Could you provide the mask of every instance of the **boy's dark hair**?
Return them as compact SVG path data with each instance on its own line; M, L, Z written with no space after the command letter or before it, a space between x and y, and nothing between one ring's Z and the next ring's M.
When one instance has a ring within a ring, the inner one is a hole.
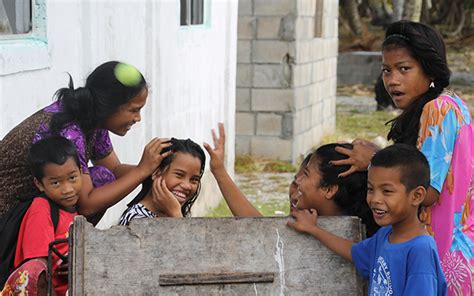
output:
M87 78L85 86L74 89L73 79L70 75L69 84L67 88L61 88L56 92L56 96L62 107L62 111L54 114L50 122L50 130L54 133L58 133L67 124L74 121L78 122L83 132L88 135L108 118L117 111L120 106L126 103L139 94L147 85L145 80L142 74L138 72L137 75L140 75L140 81L135 85L126 85L119 81L116 75L116 66L125 64L116 61L109 61L97 67Z
M442 37L439 32L427 25L420 23L403 20L394 23L389 26L386 31L385 40L382 45L382 50L388 50L396 48L404 48L408 50L414 59L420 63L424 73L429 77L433 79L434 87L430 87L427 92L423 94L415 101L400 115L387 123L391 123L391 128L387 136L388 140L392 140L396 143L403 143L415 145L417 140L421 114L425 104L439 96L443 90L449 83L451 73L448 67L445 46Z
M33 176L40 182L44 176L44 166L49 163L60 165L64 164L71 157L80 169L80 164L75 145L70 141L63 137L55 136L40 140L31 146L29 154L29 164Z
M194 157L198 158L201 161L200 174L201 177L204 173L206 157L204 152L202 148L196 143L189 139L181 139L171 138L170 142L172 145L163 149L160 153L164 153L171 150L173 154L163 159L160 164L158 168L159 171L164 171L171 163L175 157L175 153L180 152L185 154L189 154ZM151 176L142 181L142 189L138 194L128 205L129 207L141 201L147 194L152 187L153 182ZM196 199L199 194L201 186L201 182L199 182L198 188L195 194L190 198L182 205L181 210L183 216L187 216L190 212L192 206Z
M406 187L406 191L408 192L419 186L423 186L426 190L430 185L430 169L428 161L424 155L414 147L406 144L394 144L377 152L372 159L369 168L372 167L398 168L400 172L400 182Z
M321 175L321 187L327 187L333 185L338 185L338 190L333 199L337 206L347 215L358 216L366 226L367 235L370 236L376 232L379 227L375 222L371 211L366 201L367 189L367 172L356 172L342 178L338 176L349 169L351 165L330 165L331 161L346 159L347 155L341 154L334 149L337 147L352 149L352 144L328 144L320 147L312 154L318 161L318 170Z

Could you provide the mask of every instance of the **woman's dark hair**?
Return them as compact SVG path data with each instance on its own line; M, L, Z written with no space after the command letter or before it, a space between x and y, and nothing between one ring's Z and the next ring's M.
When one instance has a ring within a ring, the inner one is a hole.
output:
M320 147L311 155L317 159L318 169L321 175L321 182L320 186L325 187L337 184L338 190L333 199L337 206L343 211L345 215L358 216L366 226L367 237L373 235L379 227L375 222L371 211L366 201L367 191L367 172L356 172L342 178L338 176L349 169L351 165L331 165L330 162L336 160L347 159L346 155L339 153L334 149L337 147L343 147L348 149L352 149L352 144L328 144Z
M80 169L80 163L77 155L76 146L66 138L57 136L47 138L43 139L33 144L30 149L28 161L33 176L40 182L44 175L44 169L45 165L53 163L53 164L62 165L71 157Z
M394 23L389 26L386 32L385 40L382 45L382 50L388 50L396 48L404 48L409 51L413 58L420 63L425 74L432 79L435 87L431 87L408 107L402 114L387 123L391 123L391 127L387 137L388 140L392 140L396 143L403 143L411 145L416 145L418 134L421 114L425 104L439 96L444 88L448 86L451 74L447 63L445 46L441 35L431 27L425 24L402 20Z
M98 66L87 78L85 86L74 89L73 81L71 75L69 75L69 84L67 88L62 88L57 91L55 95L62 108L60 112L54 114L50 122L50 130L54 133L58 134L61 129L70 122L77 122L80 126L83 132L88 135L108 118L118 110L119 106L123 105L136 96L147 86L143 75L132 66L115 61L111 61ZM122 82L118 81L116 67L125 65L130 69L133 78L140 78L134 83L127 83L128 81L122 79Z
M201 161L200 174L201 177L204 173L206 157L204 152L202 148L196 143L189 139L181 139L171 138L170 140L171 146L163 149L161 153L164 153L170 150L173 151L173 154L163 159L159 165L158 170L162 172L169 166L174 159L177 152L188 154L199 159ZM142 189L138 194L128 205L129 207L141 201L148 193L151 190L153 182L151 176L142 182ZM196 199L199 194L201 186L200 180L198 186L196 193L191 197L182 205L181 210L183 216L187 216L190 212L192 206Z

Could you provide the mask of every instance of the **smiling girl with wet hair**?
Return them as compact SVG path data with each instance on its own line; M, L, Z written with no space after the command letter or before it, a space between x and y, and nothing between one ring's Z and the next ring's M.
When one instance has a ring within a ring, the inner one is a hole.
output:
M138 194L128 205L128 209L124 211L120 219L119 225L128 225L132 219L166 217L184 217L189 215L191 208L199 194L201 183L201 178L204 172L206 159L203 149L197 144L189 139L184 140L172 138L169 142L170 146L164 149L161 153L173 153L163 159L158 168L152 175L143 182L141 191Z

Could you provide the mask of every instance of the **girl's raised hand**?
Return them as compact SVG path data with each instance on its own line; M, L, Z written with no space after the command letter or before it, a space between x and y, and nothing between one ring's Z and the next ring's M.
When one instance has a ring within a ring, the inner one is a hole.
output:
M318 215L316 210L314 209L309 209L302 210L295 209L291 210L290 214L294 219L294 221L290 220L287 222L287 226L296 230L296 231L308 233L316 226L317 220Z
M172 193L167 187L165 182L163 178L160 176L153 180L152 193L152 201L154 202L157 209L164 214L169 217L182 217L181 206L179 202Z
M219 132L219 136L218 138L214 129L212 129L212 135L214 146L214 150L208 143L204 143L203 145L211 157L210 162L210 168L213 173L217 170L224 168L225 144L225 131L223 122L218 124Z
M172 151L170 150L164 153L160 153L163 149L172 145L167 138L154 138L145 146L141 160L137 166L144 174L144 176L148 176L152 174L158 167L163 159L172 154Z
M360 171L364 171L368 169L369 164L372 157L380 148L371 142L366 140L360 139L356 139L352 142L353 148L349 149L339 146L334 149L340 153L348 156L348 159L337 160L331 161L331 165L350 165L351 167L346 171L340 174L339 173L339 177L345 177L355 172Z

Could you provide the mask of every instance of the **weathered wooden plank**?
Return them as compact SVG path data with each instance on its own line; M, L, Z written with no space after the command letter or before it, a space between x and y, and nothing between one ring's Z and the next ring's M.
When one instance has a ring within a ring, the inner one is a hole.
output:
M203 273L181 274L160 274L159 279L159 284L162 286L190 285L211 284L223 284L246 283L257 283L274 282L274 272L215 272L213 273Z
M75 221L74 235L73 295L228 295L363 295L363 281L357 276L353 265L333 253L312 237L298 233L286 226L287 218L181 218L141 219L133 222L129 227L115 226L105 231L96 229L79 216ZM168 275L205 274L216 274L221 271L237 274L251 272L256 274L273 273L274 277L272 282L217 283L195 284L160 285L162 275ZM318 224L322 227L343 237L357 241L362 238L361 225L358 219L351 217L319 217Z

